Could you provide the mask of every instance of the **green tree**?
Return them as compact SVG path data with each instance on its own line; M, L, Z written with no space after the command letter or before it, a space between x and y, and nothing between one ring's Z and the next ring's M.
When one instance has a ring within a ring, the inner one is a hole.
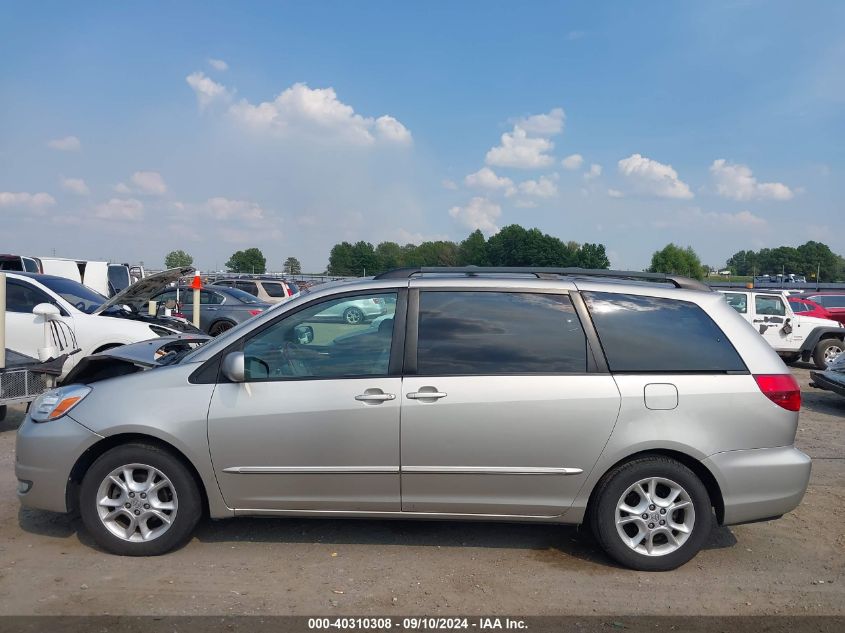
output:
M484 266L488 265L487 244L486 240L482 232L477 229L461 242L458 248L458 261L460 265L467 265Z
M375 249L375 253L378 261L377 272L382 272L404 266L402 247L398 244L394 242L380 242Z
M299 260L295 257L288 257L285 261L283 265L283 272L293 275L302 274L301 264Z
M654 272L682 275L700 279L703 273L700 259L691 247L683 248L671 243L659 251L655 252L652 257L651 265L648 270Z
M256 274L261 274L266 272L266 259L260 250L255 247L244 250L235 252L225 264L229 272L238 272Z
M333 275L344 276L362 276L368 274L372 275L379 272L379 262L372 244L362 241L352 244L348 242L343 242L334 246L330 254L328 272Z
M605 246L601 244L584 243L578 250L575 257L577 266L588 269L607 269L611 266L606 253Z
M164 263L166 269L191 266L193 264L193 260L192 256L182 250L176 250L167 254L165 258Z

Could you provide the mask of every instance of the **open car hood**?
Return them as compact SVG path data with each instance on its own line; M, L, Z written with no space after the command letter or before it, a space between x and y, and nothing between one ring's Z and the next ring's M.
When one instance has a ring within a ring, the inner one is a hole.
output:
M117 294L97 309L93 314L100 314L111 307L123 305L137 306L146 304L153 296L171 284L177 282L181 277L193 274L195 270L193 267L183 267L179 268L173 268L141 279Z
M118 346L86 357L80 360L63 380L63 384L81 383L86 384L109 378L138 372L174 361L177 354L192 350L211 339L211 337L203 334L185 334L161 337L136 343Z

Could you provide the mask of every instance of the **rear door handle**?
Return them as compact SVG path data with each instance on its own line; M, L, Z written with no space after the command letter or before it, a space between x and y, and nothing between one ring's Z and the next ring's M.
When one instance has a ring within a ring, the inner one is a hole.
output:
M368 402L380 402L394 400L395 396L394 394L378 393L366 393L355 396L355 400L359 401Z
M421 391L417 392L413 392L406 394L406 397L410 399L438 399L446 397L448 394L444 392L430 391Z

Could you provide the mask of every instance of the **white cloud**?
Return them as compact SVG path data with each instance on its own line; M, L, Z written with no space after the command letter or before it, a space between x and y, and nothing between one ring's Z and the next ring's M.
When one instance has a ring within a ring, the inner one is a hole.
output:
M66 137L50 140L47 144L50 148L62 151L77 151L81 149L81 141L75 136L66 136Z
M144 214L144 206L139 200L131 198L127 199L114 198L97 206L94 213L95 217L102 219L135 221L143 219Z
M526 131L519 126L515 126L512 132L503 134L501 138L501 145L493 148L487 152L485 161L488 165L526 169L533 169L546 167L552 164L554 159L548 154L555 146L549 139L538 137L529 137Z
M45 207L54 205L56 201L50 194L42 192L32 194L27 192L0 192L0 207L25 207L33 209L40 209Z
M534 115L520 119L516 122L515 126L520 128L529 134L540 136L550 136L562 133L565 120L565 114L563 108L554 108L549 113Z
M450 216L472 230L480 229L485 234L489 236L498 232L499 228L496 223L501 213L501 206L483 197L474 197L464 207L458 206L452 207L449 211Z
M370 145L379 141L400 145L408 145L413 141L410 131L394 117L386 115L377 118L367 117L357 114L351 106L340 101L333 88L312 89L303 83L297 83L282 92L271 102L263 102L255 105L244 99L229 108L230 115L239 123L261 131L270 131L280 134L305 133L322 140L338 140L357 145Z
M514 202L514 206L518 208L534 208L538 206L536 201L519 199Z
M129 186L122 182L114 185L113 190L117 193L123 195L127 195L133 192L132 191Z
M680 180L676 171L669 165L658 162L636 153L618 162L619 171L626 177L638 193L668 198L685 199L693 198L693 194L687 184Z
M151 171L136 171L131 177L131 183L134 185L136 192L151 195L164 195L167 191L167 187L163 178L159 172Z
M477 172L467 175L464 180L465 185L472 188L485 189L493 191L500 190L505 190L506 193L514 193L514 187L513 182L510 178L498 176L493 170L488 167L484 167Z
M670 218L653 222L653 226L657 228L704 226L715 229L751 228L758 229L766 228L768 224L766 220L746 210L735 213L723 212L706 212L698 208L693 208L674 213Z
M584 161L583 156L577 153L565 157L562 161L562 166L566 169L571 170L575 170L579 169L582 165Z
M542 198L547 198L554 197L558 192L556 181L556 173L553 177L542 176L537 180L529 180L519 183L518 187L520 194Z
M779 182L765 183L760 183L754 177L750 168L746 165L729 163L724 159L716 159L710 167L710 171L716 183L717 193L722 196L736 200L768 199L779 200L790 200L794 195L793 191L787 186Z
M611 188L610 187L607 191L608 196L614 198L623 198L624 196L623 192L619 190Z
M516 120L512 131L504 133L501 137L501 145L492 148L487 152L485 161L488 165L526 169L535 169L551 165L555 160L548 154L554 149L554 144L548 137L556 135L563 131L565 114L562 108L554 108L548 113L529 116Z
M591 180L597 178L602 174L603 170L602 166L598 164L592 163L590 168L583 176L585 180Z
M209 58L208 63L211 67L218 71L222 72L228 70L228 64L224 60Z
M441 181L441 185L444 189L451 190L455 190L459 187L458 186L455 182L449 179L444 179Z
M199 103L200 109L204 109L217 100L229 100L232 94L222 85L214 81L208 77L201 71L196 71L186 77L186 81L194 91Z
M220 220L235 220L254 221L263 220L265 216L264 211L257 203L243 200L233 200L222 197L209 198L206 204L206 208L215 219Z
M89 195L89 189L84 179L76 178L69 178L61 177L61 185L64 190L79 195Z
M376 136L388 141L400 144L409 144L412 140L409 130L396 119L387 115L376 118L375 127Z

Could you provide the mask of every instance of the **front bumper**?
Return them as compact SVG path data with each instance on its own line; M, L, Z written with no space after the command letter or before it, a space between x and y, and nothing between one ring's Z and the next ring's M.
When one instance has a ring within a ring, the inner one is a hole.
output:
M811 459L793 446L782 447L721 452L710 456L702 462L715 476L722 492L724 504L724 525L737 524L781 516L797 507L804 495L808 484L811 470Z
M836 393L842 396L845 396L845 376L843 376L843 380L839 381L831 378L827 375L827 372L815 371L810 371L811 381L811 386Z
M18 429L16 441L15 473L18 480L18 498L23 506L63 513L68 512L67 489L70 473L77 460L85 451L102 438L67 416L48 422L34 424L28 414Z

